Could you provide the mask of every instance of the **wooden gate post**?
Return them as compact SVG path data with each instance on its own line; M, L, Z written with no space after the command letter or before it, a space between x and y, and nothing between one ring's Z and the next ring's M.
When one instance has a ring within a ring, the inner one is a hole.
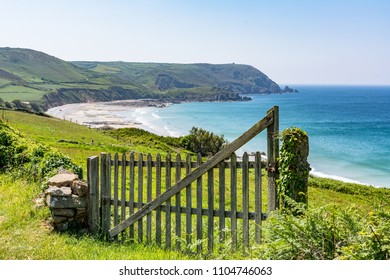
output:
M111 204L110 206L111 200L111 159L110 154L101 153L101 169L100 174L101 174L100 178L101 190L101 204L102 212L101 223L102 235L108 237L108 231L110 230L111 218Z
M98 233L100 224L99 225L100 220L99 215L99 174L98 170L99 166L98 156L88 157L87 163L87 167L88 189L88 225L91 233L94 234Z
M279 156L279 107L275 106L266 113L268 114L272 113L272 118L273 122L267 128L267 148L268 162L267 166L268 176L268 212L275 210L278 206L278 198L277 193L276 182L278 178L278 170L277 159Z
M286 207L290 208L293 206L288 198L289 198L298 203L302 203L307 205L307 197L309 173L311 169L307 160L309 153L309 140L306 132L298 128L289 128L283 131L281 139L283 143L281 150L281 158L279 162L281 169L280 173L281 175L281 179L279 183L279 194L281 207Z

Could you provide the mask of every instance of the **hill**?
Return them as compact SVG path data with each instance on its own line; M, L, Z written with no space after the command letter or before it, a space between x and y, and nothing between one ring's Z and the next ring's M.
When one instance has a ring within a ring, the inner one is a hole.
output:
M69 63L57 58L41 52L28 49L14 48L0 48L0 63L1 67L0 76L3 80L8 80L16 84L36 83L49 82L81 82L88 79L87 73L81 69Z
M281 92L280 87L263 73L253 67L248 65L232 64L179 64L157 63L106 62L73 62L75 65L100 73L116 77L118 81L145 86L149 91L167 93L182 90L189 90L197 89L202 90L221 89L231 91L237 93L248 93L252 94L261 93L277 93Z
M252 66L235 64L175 64L153 63L109 62L68 62L38 51L19 48L0 48L0 107L27 109L31 109L35 111L44 111L51 107L72 103L146 98L165 99L173 102L190 101L209 101L248 100L239 95L245 93L257 94L264 93L279 93L283 92L278 85L264 74Z

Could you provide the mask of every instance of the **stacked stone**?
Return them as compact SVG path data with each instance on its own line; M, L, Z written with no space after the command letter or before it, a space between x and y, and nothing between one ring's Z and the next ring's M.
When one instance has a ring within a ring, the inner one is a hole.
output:
M52 214L52 222L55 228L60 231L64 231L68 229L70 225L83 226L87 225L87 196L88 188L86 183L79 180L75 174L67 172L66 173L58 174L49 179L48 184L49 187L46 192L46 202L50 209Z

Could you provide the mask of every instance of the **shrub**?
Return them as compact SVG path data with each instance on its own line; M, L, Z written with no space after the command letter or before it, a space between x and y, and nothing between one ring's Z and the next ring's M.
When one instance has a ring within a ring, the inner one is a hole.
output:
M206 156L210 154L214 155L218 152L225 146L227 142L222 135L216 135L213 133L197 127L194 127L190 130L190 134L182 137L180 141L182 146L186 149L190 151L195 153L199 153L203 156Z
M371 212L366 216L362 216L352 209L340 210L333 206L328 206L307 211L302 215L298 216L294 216L289 213L278 211L273 212L270 217L264 225L264 242L261 251L261 258L270 259L281 259L285 260L298 259L314 260L335 259L390 259L390 214L380 210L375 212Z
M63 168L72 171L80 177L78 178L82 178L82 169L73 163L70 158L48 147L41 145L39 145L23 137L15 130L4 123L0 122L0 170L4 171L9 170L13 176L26 179L30 181L42 182L46 180L51 176L58 172L58 169Z
M38 171L41 179L46 178L53 176L61 168L67 169L73 172L81 178L83 177L82 168L74 164L69 157L65 156L58 152L52 151L48 151L50 152L45 153L41 159L38 165Z
M282 139L283 144L280 151L279 164L279 175L278 185L281 203L283 207L292 208L294 203L300 203L307 204L308 177L309 177L310 166L307 160L309 148L308 145L308 138L305 132L298 128L288 128L282 132Z

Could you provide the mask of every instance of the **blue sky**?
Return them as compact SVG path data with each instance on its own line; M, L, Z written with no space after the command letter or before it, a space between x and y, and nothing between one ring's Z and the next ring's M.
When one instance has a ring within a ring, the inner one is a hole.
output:
M0 0L1 13L0 22L0 46L29 48L42 51L65 60L79 60L196 63L233 63L250 64L262 71L279 84L390 84L390 0L323 1L251 0L127 0L69 0L65 1L37 0Z

